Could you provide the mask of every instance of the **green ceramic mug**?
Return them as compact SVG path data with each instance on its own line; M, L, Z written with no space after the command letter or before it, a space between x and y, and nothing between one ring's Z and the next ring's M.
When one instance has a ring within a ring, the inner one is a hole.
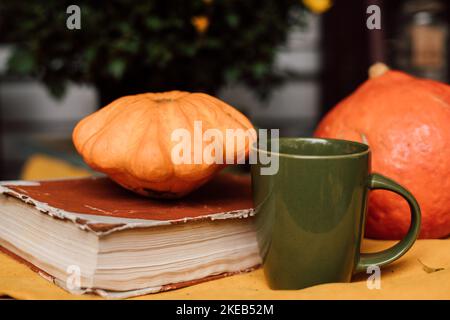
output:
M278 171L274 174L262 174L261 169L268 166L259 161L251 167L253 196L256 213L257 235L265 274L271 289L298 289L317 284L333 282L349 282L354 273L365 270L370 266L381 266L392 262L400 257L411 248L419 233L421 217L420 208L411 193L395 182L381 175L371 172L369 147L364 144L344 140L305 138L279 138L279 152L271 152L269 147L253 146L252 151L268 157L278 157ZM377 253L360 253L360 245L363 235L369 190L384 189L400 194L409 204L411 212L411 225L405 237L393 247Z

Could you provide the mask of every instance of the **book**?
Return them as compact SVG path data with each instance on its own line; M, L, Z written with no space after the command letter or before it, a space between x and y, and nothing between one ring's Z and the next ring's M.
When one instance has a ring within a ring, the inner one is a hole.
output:
M77 293L93 293L109 298L123 298L174 289L257 268L261 262L256 239L250 181L248 176L222 174L185 198L176 200L156 200L137 195L119 186L106 177L40 181L5 181L0 184L0 246L3 251L24 262L40 274L66 290Z

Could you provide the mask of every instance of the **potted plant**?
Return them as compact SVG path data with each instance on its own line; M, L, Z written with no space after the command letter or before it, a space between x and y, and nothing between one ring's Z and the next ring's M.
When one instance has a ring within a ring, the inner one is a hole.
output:
M81 29L70 30L65 26L68 15L66 10L70 3L66 1L51 0L44 2L29 2L7 1L0 4L0 22L2 30L9 30L0 36L1 41L15 44L8 64L10 73L36 77L42 80L54 96L63 96L68 82L94 84L99 92L101 106L120 96L149 91L164 91L173 89L205 92L213 94L226 83L238 81L248 85L261 94L266 93L282 77L274 71L273 62L277 47L285 41L287 33L293 25L301 23L307 6L314 11L319 11L327 1L272 0L266 1L230 1L208 0L178 1L173 0L136 2L120 1L79 1Z

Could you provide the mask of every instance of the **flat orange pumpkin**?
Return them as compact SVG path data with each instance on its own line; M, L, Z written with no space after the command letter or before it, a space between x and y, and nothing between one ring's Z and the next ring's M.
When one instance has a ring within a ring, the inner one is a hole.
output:
M177 163L172 160L171 153L177 142L172 140L172 132L177 129L193 130L195 121L201 121L202 133L209 129L218 130L224 134L227 129L241 129L245 131L254 128L249 120L237 110L222 101L206 94L173 91L162 93L147 93L123 97L81 120L73 130L73 143L87 164L94 169L107 174L112 179L124 187L142 195L163 198L179 198L196 189L211 179L226 164L214 163ZM234 155L243 154L248 157L250 140L246 140L245 145L233 148ZM223 140L223 156L228 155L227 144ZM194 139L194 131L191 138Z
M368 143L372 151L372 169L395 180L410 190L419 202L422 212L421 238L440 238L450 235L450 86L443 83L413 77L401 72L388 70L385 65L375 65L370 72L372 77L359 87L356 91L333 108L323 119L316 130L315 135L319 137L339 138ZM378 190L371 192L366 228L366 236L383 239L398 239L404 236L408 229L410 222L409 210L406 202L398 196L390 192Z

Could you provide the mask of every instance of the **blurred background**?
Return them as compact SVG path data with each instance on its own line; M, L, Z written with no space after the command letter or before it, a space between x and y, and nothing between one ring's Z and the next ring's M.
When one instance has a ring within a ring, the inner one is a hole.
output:
M89 170L75 152L71 142L71 130L80 119L123 95L152 91L183 90L204 92L218 96L247 115L257 127L278 128L283 136L310 136L320 118L338 102L349 94L367 78L368 66L377 61L383 61L392 67L423 77L449 82L449 8L447 0L348 0L344 1L318 0L247 0L83 1L71 2L59 0L37 1L2 0L0 4L0 179L35 179L89 174ZM366 25L369 5L377 5L381 10L381 29L370 30ZM69 17L77 13L67 8L74 3L80 10L80 30Z

